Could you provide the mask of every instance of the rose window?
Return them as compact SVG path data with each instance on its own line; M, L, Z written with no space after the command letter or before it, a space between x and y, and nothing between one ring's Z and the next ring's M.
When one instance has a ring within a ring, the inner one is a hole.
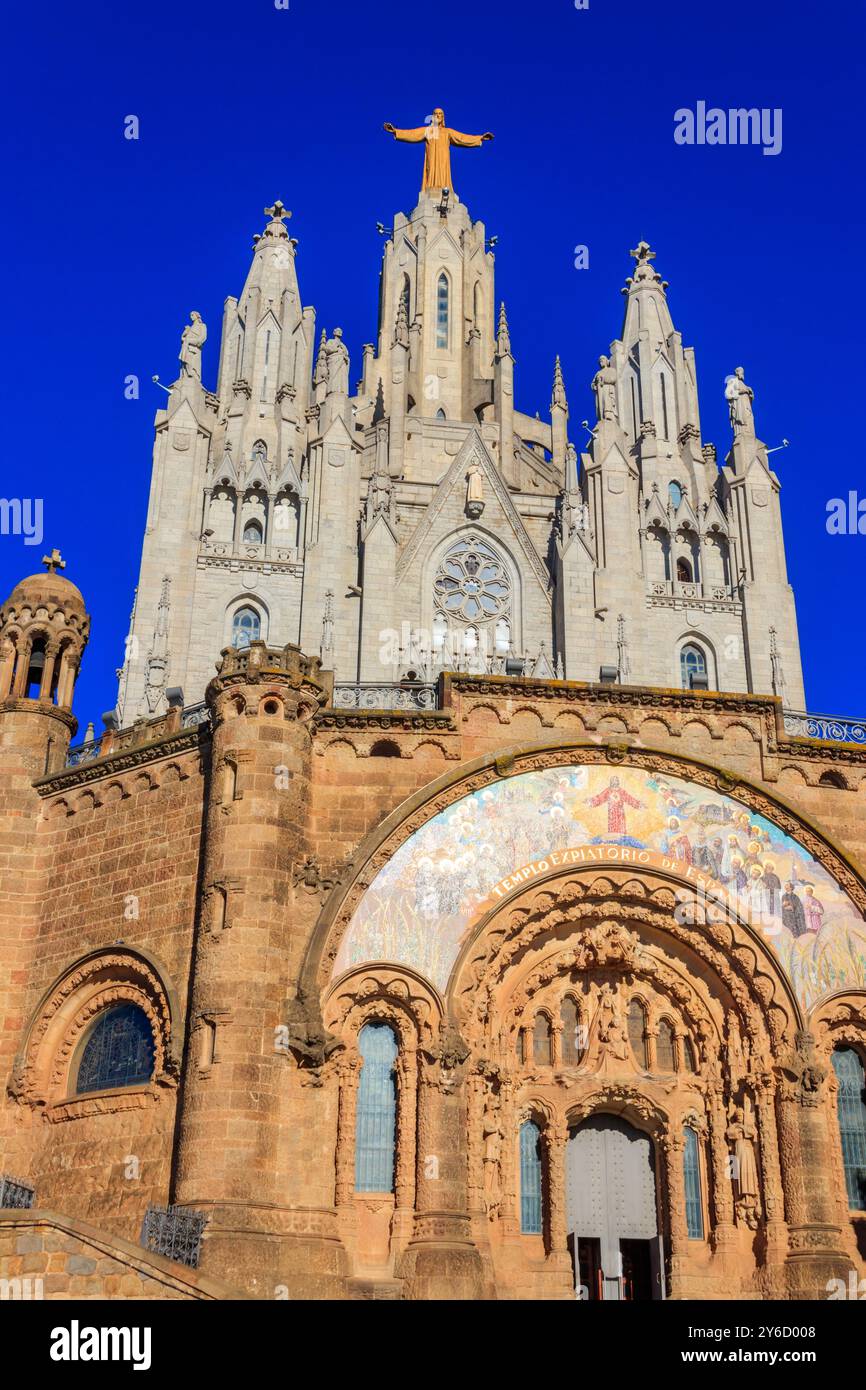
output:
M473 623L486 622L500 617L506 613L510 604L511 590L509 575L501 558L487 543L474 536L459 542L449 550L438 569L434 584L435 603L438 609L452 619Z

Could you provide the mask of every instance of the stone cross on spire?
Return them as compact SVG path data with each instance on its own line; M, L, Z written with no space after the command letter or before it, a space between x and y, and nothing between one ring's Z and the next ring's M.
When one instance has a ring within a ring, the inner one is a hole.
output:
M644 264L656 258L656 253L652 251L647 241L641 240L638 244L637 248L630 250L629 254L633 258L640 264Z
M290 219L292 214L285 206L280 199L277 199L273 206L263 208L264 214L272 220L282 221L284 219Z
M54 548L50 554L43 557L41 563L47 567L47 572L52 574L66 568L66 562L62 559L61 554L57 548Z

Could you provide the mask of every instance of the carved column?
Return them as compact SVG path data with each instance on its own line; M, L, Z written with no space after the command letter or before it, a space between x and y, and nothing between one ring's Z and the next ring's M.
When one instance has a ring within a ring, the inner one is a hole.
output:
M510 1078L502 1081L500 1111L503 1141L501 1155L501 1220L505 1236L519 1235L518 1194L518 1137L514 1099L515 1084Z
M778 1111L784 1190L789 1229L789 1253L786 1273L789 1297L826 1298L830 1280L840 1278L845 1281L853 1266L840 1228L832 1182L828 1180L833 1170L824 1115L823 1099L826 1088L826 1071L817 1057L812 1034L798 1032L793 1051L782 1068L783 1076L778 1093Z
M415 1197L417 1157L416 1152L416 1118L418 1102L418 1054L414 1049L405 1052L401 1046L397 1065L398 1084L397 1139L395 1173L395 1208L393 1230L395 1252L401 1250L411 1234Z
M549 1250L549 1263L559 1270L570 1273L571 1265L567 1247L566 1182L566 1150L568 1139L568 1127L563 1123L551 1123L545 1127L543 1134L546 1156L548 1208Z
M688 1233L685 1204L685 1188L683 1167L684 1141L681 1133L669 1129L662 1139L661 1146L665 1159L669 1222L670 1252L670 1285L669 1296L673 1298L681 1296L682 1279L688 1265Z
M413 1236L397 1265L397 1276L403 1278L407 1298L429 1300L477 1299L485 1296L484 1274L480 1254L473 1240L468 1205L467 1157L468 1121L467 1089L461 1062L446 1054L439 1060L425 1060L420 1075L416 1210Z
M361 1060L357 1055L341 1059L339 1071L339 1099L335 1175L335 1205L339 1209L351 1206L354 1192L355 1162L355 1143L358 1085Z
M32 642L28 637L20 643L18 663L16 669L11 693L13 698L20 698L26 696L26 688L29 671ZM65 689L64 674L67 668L67 660L70 649L66 648L64 654L61 672L61 679Z
M713 1247L719 1260L726 1266L736 1241L733 1194L729 1166L729 1152L726 1139L726 1118L722 1093L720 1088L708 1096L710 1165L712 1176L712 1208L715 1217L712 1235Z
M49 700L51 696L52 681L59 650L58 642L47 643L45 661L39 695L40 700Z
M775 1288L777 1282L772 1270L784 1262L788 1246L788 1234L784 1208L784 1190L782 1180L775 1107L775 1080L770 1072L759 1078L756 1093L756 1113L760 1151L764 1221L763 1258L769 1272L768 1291Z

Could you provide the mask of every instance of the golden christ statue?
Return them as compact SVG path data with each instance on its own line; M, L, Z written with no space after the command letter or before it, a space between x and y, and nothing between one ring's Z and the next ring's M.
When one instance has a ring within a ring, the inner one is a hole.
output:
M494 138L490 131L480 135L464 134L446 126L443 108L435 108L431 123L419 128L409 129L397 129L390 123L385 123L384 130L394 135L396 140L411 143L426 142L422 192L446 189L453 191L450 162L450 146L477 147L483 142Z

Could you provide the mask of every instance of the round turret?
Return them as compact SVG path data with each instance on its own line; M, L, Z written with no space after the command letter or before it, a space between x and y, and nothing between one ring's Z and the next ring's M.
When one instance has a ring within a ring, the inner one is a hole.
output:
M90 621L80 590L57 571L65 566L57 550L42 559L48 572L29 576L18 583L9 598L0 608L0 700L15 699L46 701L66 709L71 709L73 692L82 654L89 636Z

